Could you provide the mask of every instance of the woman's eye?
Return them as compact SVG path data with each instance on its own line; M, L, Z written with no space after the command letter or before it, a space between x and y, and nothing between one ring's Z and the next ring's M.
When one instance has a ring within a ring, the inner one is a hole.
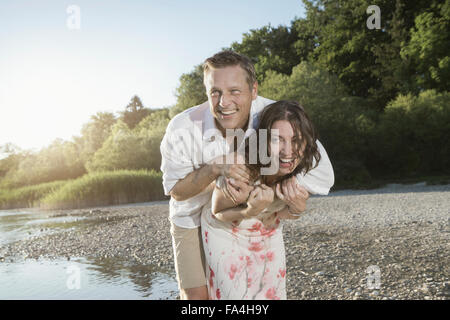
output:
M212 93L211 91L211 96L214 97L218 96L219 94L219 92L217 91L213 91Z

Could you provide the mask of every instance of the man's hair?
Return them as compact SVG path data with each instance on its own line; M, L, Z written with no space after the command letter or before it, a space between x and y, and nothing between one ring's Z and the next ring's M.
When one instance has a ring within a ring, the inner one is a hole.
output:
M237 53L230 50L224 50L206 59L203 65L204 75L208 70L213 69L224 68L230 66L234 66L238 65L247 72L247 82L251 90L253 85L256 81L256 73L253 64L249 58L243 55Z

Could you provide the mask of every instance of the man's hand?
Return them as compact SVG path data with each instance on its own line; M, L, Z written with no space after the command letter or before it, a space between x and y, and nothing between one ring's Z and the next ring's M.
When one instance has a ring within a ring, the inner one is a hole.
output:
M309 197L309 193L302 187L298 185L297 180L295 176L287 179L276 185L276 195L288 205L290 212L296 213L300 213L306 210L306 201Z
M250 171L245 164L245 160L243 156L237 153L232 153L232 154L221 156L214 159L212 163L214 167L217 176L223 175L227 178L231 178L236 181L240 181L244 182L248 184L250 181Z
M249 218L257 215L273 202L274 198L274 194L273 189L264 184L255 187L253 191L250 193L249 198L247 202L247 209L246 214Z

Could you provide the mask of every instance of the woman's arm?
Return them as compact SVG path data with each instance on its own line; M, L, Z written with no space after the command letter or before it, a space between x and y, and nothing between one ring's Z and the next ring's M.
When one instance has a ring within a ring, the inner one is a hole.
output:
M215 186L212 197L212 212L215 217L219 220L226 222L227 221L231 221L240 220L244 218L247 214L248 206L241 204L237 204L235 203L225 195L222 189Z
M251 191L248 197L247 205L237 205L235 204L223 194L222 190L216 187L213 193L212 202L212 211L216 218L222 221L235 221L250 218L256 216L273 202L274 194L272 189L264 185L260 185Z
M299 215L292 215L290 211L289 210L288 206L285 206L284 210L278 211L277 218L282 219L295 220L299 218L301 216Z

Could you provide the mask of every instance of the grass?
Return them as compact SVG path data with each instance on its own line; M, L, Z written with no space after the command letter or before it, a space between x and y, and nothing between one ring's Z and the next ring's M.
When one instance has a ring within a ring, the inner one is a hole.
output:
M40 202L40 207L47 209L58 209L79 208L106 205L112 205L160 200L165 198L162 186L162 174L152 170L118 170L114 171L97 172L85 175L66 184L61 188L45 196Z
M0 209L7 209L33 207L38 207L46 209L71 209L107 205L142 202L167 199L164 195L162 185L162 173L151 170L118 170L112 171L98 172L87 174L77 179L51 182L11 189L0 189ZM406 178L392 177L385 177L371 180L365 184L360 184L340 186L338 180L333 188L335 191L343 189L372 189L381 187L389 183L411 184L425 181L429 185L450 184L450 175L440 175L438 176L427 176Z
M52 193L59 189L70 181L67 180L65 181L57 181L28 186L12 189L0 189L0 209L8 209L30 207L34 207L39 205L40 200L47 195Z

